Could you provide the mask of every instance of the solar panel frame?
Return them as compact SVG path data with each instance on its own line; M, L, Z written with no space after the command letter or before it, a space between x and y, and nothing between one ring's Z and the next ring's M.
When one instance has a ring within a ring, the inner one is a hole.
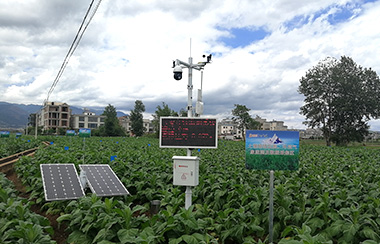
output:
M74 164L40 164L40 167L43 184L45 199L46 201L67 200L77 199L85 195L80 183L78 175Z
M84 164L79 165L81 172L84 171L87 179L87 183L93 193L94 193L98 196L110 196L131 195L126 188L122 183L110 166L107 164Z

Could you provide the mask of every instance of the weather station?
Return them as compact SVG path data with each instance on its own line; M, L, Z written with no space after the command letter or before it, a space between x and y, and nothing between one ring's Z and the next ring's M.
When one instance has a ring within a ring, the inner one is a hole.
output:
M212 54L202 56L207 60L193 64L193 59L191 56L191 47L190 50L190 56L187 63L178 59L173 61L173 67L174 79L178 81L182 79L183 69L188 69L188 83L187 88L188 92L187 103L187 117L164 117L160 118L160 148L187 148L187 156L173 156L173 185L186 186L185 199L185 209L188 209L192 204L192 192L191 187L197 186L199 181L199 166L200 158L190 155L193 148L217 148L217 120L208 118L199 118L203 114L204 106L202 98L203 70L207 63L211 63ZM192 78L193 74L193 69L201 71L201 89L198 89L198 96L195 109L195 116L193 116L193 104L192 100L193 90Z

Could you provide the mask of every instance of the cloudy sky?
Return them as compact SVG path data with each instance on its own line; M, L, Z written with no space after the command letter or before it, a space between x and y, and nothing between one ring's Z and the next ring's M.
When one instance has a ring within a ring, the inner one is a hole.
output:
M299 109L303 104L304 97L297 92L300 78L321 60L329 56L339 58L344 55L352 58L359 65L373 69L380 75L380 30L379 25L380 1L342 0L278 0L274 1L254 0L103 0L59 80L50 96L49 101L65 102L72 106L83 107L97 106L104 107L110 104L127 113L133 108L135 100L142 100L146 107L146 118L163 102L176 111L187 106L187 69L184 69L183 78L180 82L173 79L172 61L178 59L187 62L191 55L194 63L206 60L201 55L212 54L212 63L206 65L203 74L203 97L205 115L223 117L230 116L235 103L249 107L252 116L258 115L269 120L282 120L291 128L303 128L304 117L299 114ZM0 101L28 104L43 104L92 0L0 0ZM197 95L197 90L201 88L201 72L193 69L194 105ZM380 130L380 121L371 121L371 129Z

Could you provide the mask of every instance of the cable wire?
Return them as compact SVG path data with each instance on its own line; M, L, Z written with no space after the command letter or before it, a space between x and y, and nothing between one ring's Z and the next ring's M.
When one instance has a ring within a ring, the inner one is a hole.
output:
M88 17L94 2L94 0L92 0L92 1L85 15L76 35L64 60L58 72L56 77L53 82L49 90L47 97L45 101L48 101L51 94L59 81L59 80L63 73L71 57L75 51L79 44L82 38L84 33L89 25L95 14L102 0L99 0L91 14L88 20L86 25L85 25L87 17Z

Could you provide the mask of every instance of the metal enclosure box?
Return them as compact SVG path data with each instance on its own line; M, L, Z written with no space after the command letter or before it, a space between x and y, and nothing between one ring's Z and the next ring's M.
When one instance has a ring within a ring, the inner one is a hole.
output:
M174 156L172 157L173 161L173 185L190 186L197 186L199 183L199 158L194 156Z

